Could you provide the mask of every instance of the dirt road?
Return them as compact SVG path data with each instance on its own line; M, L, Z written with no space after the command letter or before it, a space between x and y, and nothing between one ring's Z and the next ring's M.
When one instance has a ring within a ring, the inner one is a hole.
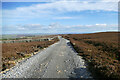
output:
M89 71L88 73L85 62L82 58L83 57L78 56L76 52L74 50L70 44L68 40L59 37L60 41L50 46L44 50L35 55L28 59L18 64L13 68L9 71L5 73L4 73L2 77L5 78L91 78L90 73Z

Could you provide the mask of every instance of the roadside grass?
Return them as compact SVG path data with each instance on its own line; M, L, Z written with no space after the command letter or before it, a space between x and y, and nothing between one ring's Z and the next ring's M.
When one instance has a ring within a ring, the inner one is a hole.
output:
M56 38L50 41L40 41L28 42L14 43L3 43L2 46L2 64L3 62L2 67L2 71L7 70L5 69L9 69L14 66L15 66L16 63L22 61L20 60L26 59L32 56L33 55L34 55L41 50L53 44L59 40L60 39Z
M116 78L120 79L120 56L118 40L118 34L120 34L120 33L114 32L105 32L107 33L102 33L86 34L77 34L61 35L65 38L70 40L71 42L71 43L75 49L79 54L81 56L85 59L88 64L88 67L89 69L92 73L94 77L99 79L100 78Z

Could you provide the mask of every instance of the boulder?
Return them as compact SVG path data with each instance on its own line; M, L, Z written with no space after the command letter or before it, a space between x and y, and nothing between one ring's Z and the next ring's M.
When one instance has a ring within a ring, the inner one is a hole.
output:
M38 52L38 49L37 49L35 50L34 51L34 52Z
M21 52L17 52L16 54L20 56L25 57L25 54Z

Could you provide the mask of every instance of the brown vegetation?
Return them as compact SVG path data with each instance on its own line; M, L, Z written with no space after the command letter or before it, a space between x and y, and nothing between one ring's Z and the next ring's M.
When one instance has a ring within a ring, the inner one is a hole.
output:
M61 35L65 38L70 40L72 44L75 49L79 54L81 57L82 55L84 59L85 59L89 66L88 66L90 71L92 72L94 77L101 78L101 77L104 78L119 78L120 80L120 52L118 46L119 46L118 41L118 36L120 33L116 32L104 32L102 33L85 34L75 34Z
M2 46L2 59L3 65L2 70L5 71L3 70L8 69L14 66L16 62L17 60L17 62L22 59L25 58L31 57L29 56L36 54L33 52L37 52L44 48L45 48L54 43L58 41L58 38L56 38L50 41L40 41L28 42L14 43L3 43Z

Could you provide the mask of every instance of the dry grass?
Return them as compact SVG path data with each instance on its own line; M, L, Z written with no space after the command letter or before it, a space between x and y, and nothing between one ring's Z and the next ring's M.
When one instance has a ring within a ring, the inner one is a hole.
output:
M51 41L41 41L29 42L15 43L3 43L2 46L2 59L3 65L2 70L8 69L14 66L16 62L14 61L19 60L23 58L29 57L35 52L37 52L44 48L45 48L54 43L58 41L58 38L55 39Z
M72 44L75 49L79 54L80 56L84 56L82 57L87 61L89 65L89 69L93 74L94 78L95 77L101 78L99 77L108 78L119 78L120 80L120 53L118 47L118 36L120 33L114 32L105 32L107 33L102 33L86 34L77 34L61 35L65 38L70 40Z

